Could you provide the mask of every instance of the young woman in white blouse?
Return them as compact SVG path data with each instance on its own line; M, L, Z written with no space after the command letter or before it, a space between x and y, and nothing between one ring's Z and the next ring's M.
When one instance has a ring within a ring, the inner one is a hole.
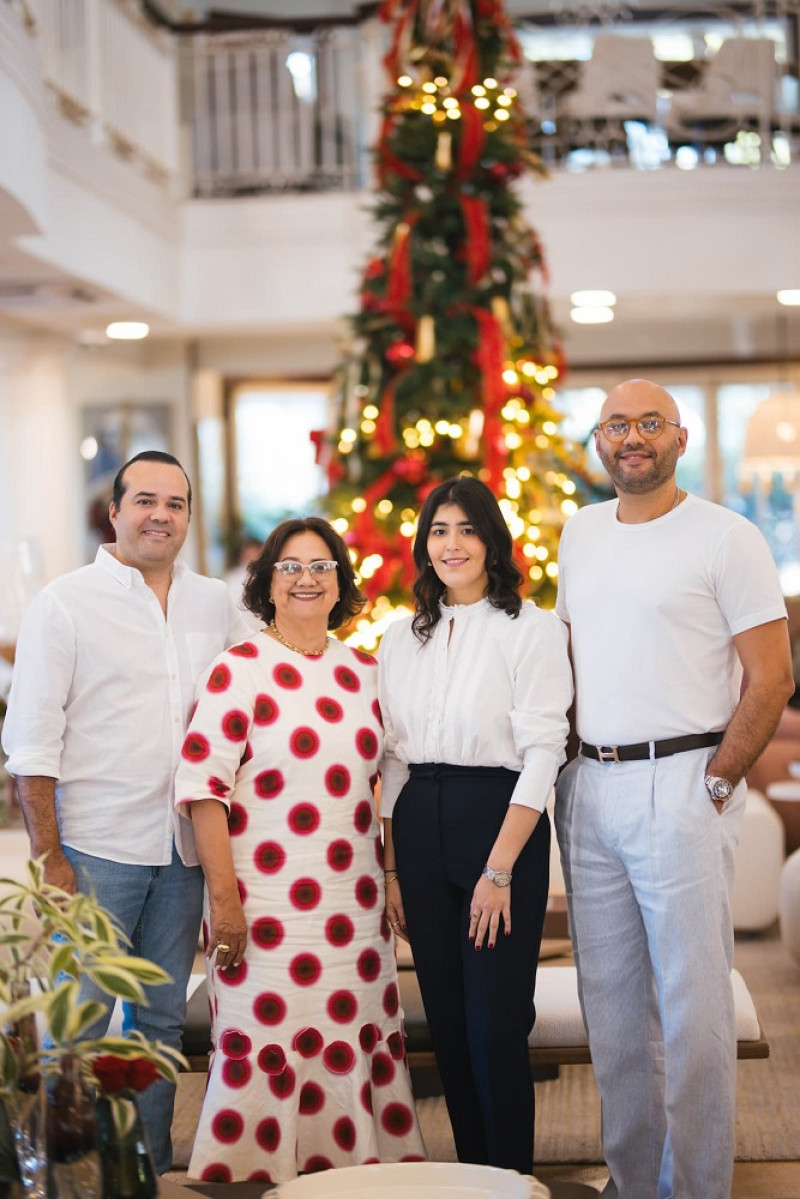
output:
M512 540L494 495L484 484L467 475L436 486L421 508L415 545L415 616L389 626L379 653L379 695L386 737L381 789L381 814L385 824L386 914L396 933L410 940L459 1160L531 1172L533 1160L534 1097L527 1042L534 1020L533 994L548 888L550 823L544 807L564 755L572 687L565 628L556 616L519 597L522 575L512 561Z

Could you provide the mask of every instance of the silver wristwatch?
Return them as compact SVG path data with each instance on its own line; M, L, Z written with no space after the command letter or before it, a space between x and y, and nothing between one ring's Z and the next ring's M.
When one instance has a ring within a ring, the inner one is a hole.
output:
M712 800L726 802L732 794L734 789L730 781L722 777L717 776L707 775L703 780Z
M503 870L495 870L487 864L482 871L483 875L498 887L505 887L509 885L512 879L511 873Z

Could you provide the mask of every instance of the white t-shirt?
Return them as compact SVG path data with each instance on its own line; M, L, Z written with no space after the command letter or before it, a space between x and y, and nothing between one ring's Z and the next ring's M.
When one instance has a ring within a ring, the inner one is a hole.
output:
M413 634L410 617L388 626L379 650L379 699L385 730L385 753L382 769L380 811L383 817L389 816L408 775L408 764L434 762L465 766L504 767L521 772L510 802L542 811L564 756L568 723L566 715L573 695L565 629L553 614L525 601L516 619L484 600L471 605L441 606L442 617L424 645Z
M579 738L593 745L627 744L724 729L740 697L742 670L731 638L748 629L787 616L776 568L765 540L752 523L719 505L689 495L677 508L654 521L633 525L616 520L617 500L582 508L566 525L560 543L557 613L570 624L576 683L576 722Z

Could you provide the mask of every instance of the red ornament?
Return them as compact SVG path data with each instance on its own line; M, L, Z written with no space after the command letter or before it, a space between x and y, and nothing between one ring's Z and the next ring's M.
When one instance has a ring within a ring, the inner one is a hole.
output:
M415 353L413 345L407 342L400 341L394 343L388 347L385 354L386 360L391 364L395 366L400 366L412 359Z
M369 262L364 272L364 279L374 279L384 274L385 270L385 264L384 260L378 257L374 257Z

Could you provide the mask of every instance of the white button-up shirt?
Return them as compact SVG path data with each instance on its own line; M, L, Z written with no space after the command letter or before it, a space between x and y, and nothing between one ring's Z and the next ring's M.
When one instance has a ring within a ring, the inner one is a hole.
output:
M472 605L449 607L441 604L441 619L424 645L413 634L410 618L389 625L379 649L379 698L386 736L380 799L381 816L389 816L408 775L408 764L434 762L456 765L504 767L521 772L510 802L542 811L565 753L572 685L565 628L554 614L525 601L516 619L484 600Z
M197 863L189 821L179 821L173 811L173 780L199 676L219 652L248 634L224 583L190 572L179 559L174 565L165 616L158 599L139 571L117 561L112 546L100 547L94 563L54 580L35 597L24 616L18 640L3 741L11 775L55 777L57 811L62 843L94 856L131 864L164 865L171 861L173 839L187 864Z

